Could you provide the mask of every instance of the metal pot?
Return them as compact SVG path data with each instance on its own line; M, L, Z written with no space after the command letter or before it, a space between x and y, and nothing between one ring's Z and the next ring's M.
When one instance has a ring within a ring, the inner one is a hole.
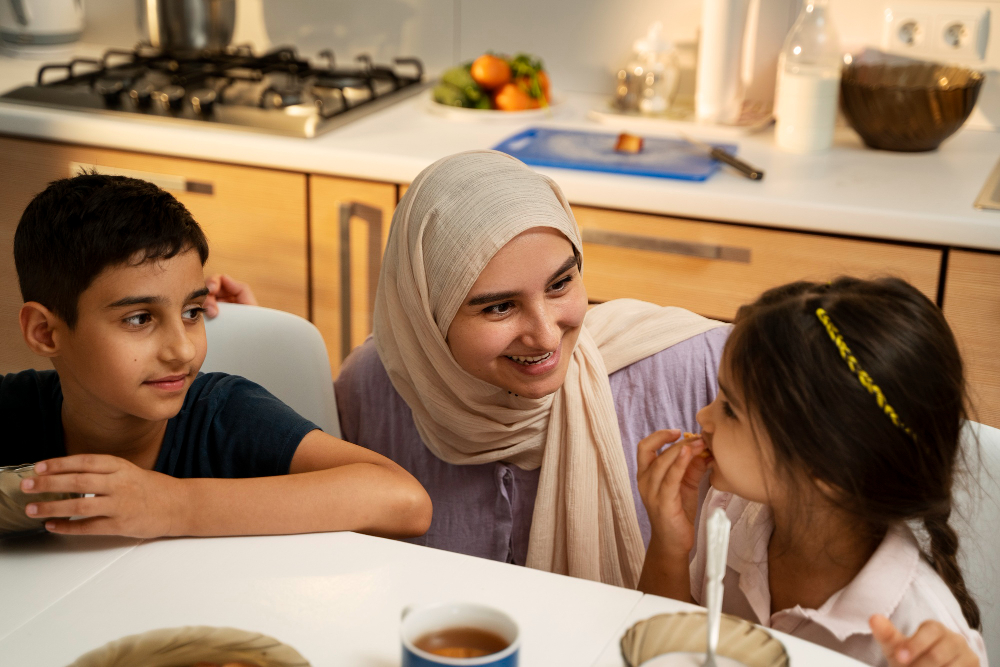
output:
M140 28L149 44L165 52L201 50L221 51L230 43L235 25L236 0L138 0Z

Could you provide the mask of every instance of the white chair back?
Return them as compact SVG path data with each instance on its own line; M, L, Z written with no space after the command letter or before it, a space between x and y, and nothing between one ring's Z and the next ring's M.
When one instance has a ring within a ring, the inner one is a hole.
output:
M206 322L208 352L202 368L202 372L223 372L241 376L261 385L304 417L312 421L327 433L339 438L341 433L328 354L321 334L311 322L292 314L262 307L221 303L219 316Z
M960 538L959 560L968 589L979 605L987 654L995 659L1000 658L1000 429L970 421L963 434L970 474L957 485L955 493L955 506L953 524ZM978 438L978 452L975 445Z

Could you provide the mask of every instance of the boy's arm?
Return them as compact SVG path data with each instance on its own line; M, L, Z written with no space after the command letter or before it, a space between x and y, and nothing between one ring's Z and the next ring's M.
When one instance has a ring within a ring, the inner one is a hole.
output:
M48 531L69 534L116 534L140 537L284 534L348 530L395 537L422 535L430 526L431 502L424 488L401 467L381 455L313 430L303 438L292 460L289 475L239 479L179 479L140 468L120 458L104 455L80 455L45 461L35 467L40 476L22 485L28 493L56 492L93 493L95 497L32 504L26 511L35 518L76 516L85 518L71 521L55 518L45 523Z

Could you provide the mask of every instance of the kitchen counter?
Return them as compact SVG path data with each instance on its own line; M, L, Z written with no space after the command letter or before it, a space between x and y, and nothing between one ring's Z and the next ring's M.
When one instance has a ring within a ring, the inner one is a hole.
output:
M1000 133L963 129L934 152L911 154L867 150L850 128L838 128L834 148L822 154L802 156L777 151L771 129L738 139L740 157L767 172L764 181L752 182L725 168L705 183L540 168L556 180L574 204L801 230L1000 251L1000 211L977 211L971 204L1000 155ZM423 168L439 158L460 151L490 147L528 126L541 125L616 131L587 119L587 112L603 103L599 96L567 93L550 117L531 121L457 122L431 112L427 95L416 96L314 139L279 137L198 124L155 123L144 119L0 103L0 134L239 164L408 184ZM40 63L0 57L0 90L5 91L32 81ZM692 132L701 138L733 141L729 136L715 135L710 127ZM100 54L100 47L80 46L82 55Z

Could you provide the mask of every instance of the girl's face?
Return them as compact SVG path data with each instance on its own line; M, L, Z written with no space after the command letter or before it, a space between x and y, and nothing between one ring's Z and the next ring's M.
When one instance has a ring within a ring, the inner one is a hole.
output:
M539 399L561 388L587 309L588 302L571 243L556 229L539 227L527 230L507 243L488 263L467 295L448 329L447 341L454 358L462 368L475 377L520 396Z
M755 415L748 415L744 398L730 381L727 366L727 361L724 356L718 377L719 391L714 401L700 410L697 415L697 420L701 426L704 439L712 455L710 479L712 486L721 491L733 493L748 500L773 505L775 501L774 494L779 487L779 481L775 472L773 447L766 433Z

